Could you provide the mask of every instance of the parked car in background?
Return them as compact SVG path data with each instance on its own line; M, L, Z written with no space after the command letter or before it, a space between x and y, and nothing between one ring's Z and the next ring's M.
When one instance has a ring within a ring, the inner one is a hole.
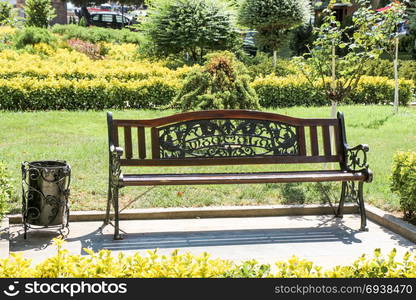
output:
M132 19L125 15L115 12L105 12L99 11L101 12L95 12L91 13L91 25L99 27L118 29L124 28L126 26L132 25L136 22L132 20Z
M256 56L257 50L258 50L256 45L255 42L255 37L256 31L254 30L250 30L242 33L243 39L243 50L247 53L252 56Z

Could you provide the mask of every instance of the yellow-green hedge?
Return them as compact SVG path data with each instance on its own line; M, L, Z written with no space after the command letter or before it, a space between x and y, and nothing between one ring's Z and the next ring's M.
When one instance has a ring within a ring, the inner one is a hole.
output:
M123 52L120 48L113 45L109 46L110 55L111 59L96 60L92 60L82 53L65 49L54 49L45 44L38 44L33 48L40 53L35 54L5 50L0 52L0 78L7 79L13 79L16 77L29 77L35 79L61 79L74 80L103 78L108 80L117 79L126 81L133 80L141 80L153 77L163 77L163 79L179 78L183 77L191 68L185 67L174 70L164 67L162 63L146 61L147 60L133 61L128 58L129 51ZM123 48L130 46L127 43Z
M324 269L309 261L293 257L286 261L281 261L272 266L265 264L260 264L253 260L237 264L227 260L219 259L211 259L207 253L196 256L189 253L180 254L176 250L170 255L160 255L155 251L149 251L147 255L136 254L128 256L121 253L117 256L112 255L111 251L103 250L97 253L86 249L89 254L85 256L70 254L62 248L63 241L55 239L58 249L57 254L34 266L30 261L17 254L13 254L8 258L0 260L0 277L11 278L33 277L38 278L111 278L115 277L124 278L158 278L163 277L184 278L195 277L199 278L220 277L268 277L291 278L369 278L412 278L416 277L416 254L406 253L401 260L397 260L395 250L386 256L381 255L380 250L376 249L372 258L368 258L363 255L352 264L348 266L337 266L330 269Z
M186 67L172 70L164 66L162 62L152 62L144 60L137 61L130 59L135 52L135 45L108 45L111 55L103 60L91 60L86 55L64 48L54 48L45 44L39 44L33 47L34 54L9 50L0 51L0 110L45 110L64 109L71 110L121 108L155 108L169 104L178 92L184 81L185 76L194 68ZM261 107L317 106L329 104L318 85L314 88L305 78L298 76L278 77L273 75L254 80L251 84L258 94ZM347 98L347 103L368 104L385 104L393 101L394 81L383 77L367 77L362 78L357 89ZM407 104L412 96L413 82L406 80L400 80L400 104Z
M297 76L279 77L272 75L256 79L252 84L258 95L260 100L260 104L264 107L280 107L303 106L320 106L329 104L319 84L314 87L303 76ZM377 77L363 76L356 90L351 93L346 102L356 104L387 104L394 101L394 81L385 77ZM400 104L405 105L410 102L412 95L413 83L409 80L405 80L401 79L399 85L400 90L399 92Z
M116 108L156 108L170 103L179 88L180 83L177 79L165 80L162 77L151 77L145 80L123 81L116 79L109 80L104 79L84 80L50 79L41 80L25 77L16 77L12 80L4 79L0 79L0 109L7 110L57 110L61 109L74 110L78 110Z

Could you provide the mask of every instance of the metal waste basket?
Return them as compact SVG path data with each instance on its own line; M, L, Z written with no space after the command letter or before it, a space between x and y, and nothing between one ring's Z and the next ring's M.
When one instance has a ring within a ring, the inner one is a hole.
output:
M69 208L68 201L70 190L69 188L71 179L71 167L64 161L36 161L32 162L22 162L22 210L24 229L24 237L26 240L28 229L57 228L64 237L69 233Z

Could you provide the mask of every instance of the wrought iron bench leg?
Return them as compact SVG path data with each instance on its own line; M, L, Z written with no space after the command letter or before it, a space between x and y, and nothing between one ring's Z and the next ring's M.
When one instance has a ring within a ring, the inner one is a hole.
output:
M119 187L113 187L113 191L112 196L114 211L114 240L121 240L123 239L121 233L120 235L119 220Z
M345 200L348 199L358 204L361 220L360 231L368 231L366 217L363 193L363 186L364 182L342 182L342 187L340 200L338 209L336 217L343 218L343 212ZM356 185L356 184L358 184L358 190Z
M364 202L363 191L363 182L359 182L358 189L358 197L359 207L361 218L361 222L360 231L368 231L366 218L366 214Z
M345 200L346 194L346 188L347 182L342 182L341 195L337 212L336 217L341 218L343 218L343 212Z
M105 226L109 224L110 224L110 214L112 199L112 193L111 184L109 183L108 189L107 204L106 211L106 215L104 220L104 224L103 225Z

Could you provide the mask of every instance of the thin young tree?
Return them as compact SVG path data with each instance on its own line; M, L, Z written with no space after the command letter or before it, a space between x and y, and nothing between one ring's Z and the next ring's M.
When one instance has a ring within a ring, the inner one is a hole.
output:
M389 9L387 9L379 13L379 17L378 30L382 33L383 37L380 41L380 45L390 57L393 61L394 74L395 84L395 88L393 104L395 113L398 113L399 101L399 80L398 76L399 60L399 40L401 36L404 32L399 29L404 24L406 15L406 9L405 5L399 2L392 2Z
M316 39L309 48L309 52L296 59L300 70L310 83L313 86L322 90L325 94L328 100L332 105L331 117L335 117L338 103L342 102L356 89L361 78L364 74L364 67L366 63L371 60L378 59L383 50L380 44L384 36L377 25L379 22L379 17L373 9L368 1L364 0L358 1L359 6L358 10L354 13L351 26L342 27L340 22L336 18L334 7L337 1L331 0L327 7L323 12L324 16L321 26L315 29L314 32ZM354 34L349 34L352 30Z
M51 0L26 0L24 10L26 17L26 26L40 27L44 28L48 27L52 19L56 16L55 11L51 4Z

